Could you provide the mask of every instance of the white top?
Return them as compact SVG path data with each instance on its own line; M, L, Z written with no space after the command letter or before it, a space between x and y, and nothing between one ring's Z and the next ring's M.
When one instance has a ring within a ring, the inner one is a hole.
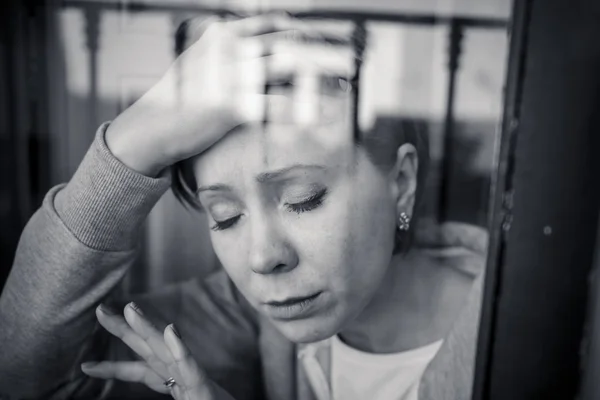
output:
M441 347L443 340L422 347L399 353L385 354L366 353L350 347L341 341L336 334L331 340L331 392L333 400L363 400L367 399L378 400L417 400L420 381L426 368Z

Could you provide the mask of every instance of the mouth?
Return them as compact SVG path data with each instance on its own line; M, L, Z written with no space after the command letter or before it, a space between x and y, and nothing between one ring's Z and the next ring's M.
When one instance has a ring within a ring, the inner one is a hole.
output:
M268 315L272 318L278 320L293 320L306 318L312 314L316 309L315 305L317 304L322 292L318 292L308 296L288 298L282 301L270 301L264 303L264 307Z

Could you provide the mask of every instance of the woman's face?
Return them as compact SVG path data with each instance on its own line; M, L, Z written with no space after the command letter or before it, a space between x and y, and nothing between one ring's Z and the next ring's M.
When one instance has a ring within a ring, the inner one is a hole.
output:
M230 134L194 160L198 197L208 215L213 246L219 259L236 286L255 308L270 319L286 337L295 342L311 342L334 335L357 316L377 291L390 263L394 245L396 205L394 182L370 161L364 151L356 147L352 135L351 98L347 82L342 77L353 76L354 54L350 48L337 49L285 44L287 53L276 52L270 70L274 74L270 92L273 96L265 110L269 124L245 128ZM294 85L283 84L290 76L294 76Z
M236 286L255 308L270 319L290 341L309 342L326 338L338 332L362 310L377 290L388 268L393 250L395 226L395 203L389 178L371 163L362 149L354 147L346 126L328 126L327 136L322 131L272 126L243 129L231 134L194 160L194 169L198 187L198 197L208 215L213 246L219 259Z

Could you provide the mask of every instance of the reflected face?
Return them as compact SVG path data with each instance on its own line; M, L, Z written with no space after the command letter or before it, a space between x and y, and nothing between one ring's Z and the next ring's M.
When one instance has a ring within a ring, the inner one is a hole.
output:
M208 215L213 246L223 266L241 292L257 310L267 316L291 341L308 342L324 339L338 332L362 310L377 290L391 260L395 226L395 208L388 179L344 133L347 127L330 127L328 140L323 139L323 132L272 126L266 130L260 127L243 129L229 135L211 149L194 160L194 169L199 190L198 197Z

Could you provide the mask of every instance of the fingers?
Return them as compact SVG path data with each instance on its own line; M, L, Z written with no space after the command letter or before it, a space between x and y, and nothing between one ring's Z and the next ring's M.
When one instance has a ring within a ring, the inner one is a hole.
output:
M120 339L129 347L141 357L147 359L152 357L152 350L143 339L136 334L122 316L115 313L105 306L101 305L96 309L96 313L99 323L109 332Z
M225 23L224 26L246 42L250 39L256 39L270 47L273 43L277 42L291 44L317 44L321 46L326 46L327 50L338 50L340 45L347 47L349 50L352 46L352 30L347 28L350 26L325 26L321 24L310 23L300 19L290 17L288 14L282 13L280 14L266 14Z
M133 302L127 305L124 309L124 313L125 319L131 328L149 347L154 355L160 359L163 363L168 364L172 362L173 360L169 351L164 343L162 335L159 331L144 315L143 311Z
M111 312L105 307L98 307L97 313L100 323L110 332L121 339L140 356L144 358L145 362L110 362L88 363L82 364L82 371L90 376L105 379L117 379L125 381L142 383L154 390L161 393L170 394L177 400L197 399L208 400L212 399L212 390L216 387L208 378L204 371L198 366L189 349L183 342L179 333L172 324L168 326L162 335L157 329L145 316L135 303L129 303L124 310L125 318ZM173 377L177 383L170 388L164 386L164 381L169 377Z
M182 342L180 335L173 324L171 324L165 328L164 335L164 340L178 368L181 375L182 381L181 383L187 387L199 386L205 384L207 379L204 371L200 369L187 346Z
M97 307L97 315L100 322L108 331L119 338L146 361L144 362L114 362L86 363L82 365L82 371L91 376L106 379L117 379L125 381L142 383L154 390L166 394L171 393L177 400L186 398L181 396L175 397L177 392L164 386L164 382L168 377L173 377L177 383L191 382L192 380L181 375L179 366L165 342L163 334L146 318L140 308L133 302L127 305L124 310L124 318L103 306ZM197 371L192 368L188 368L184 371Z
M326 38L325 34L304 21L292 18L286 14L281 14L262 14L257 16L230 21L211 21L203 31L210 32L206 40L200 40L199 42L217 43L221 43L221 52L226 48L234 49L233 43L239 38L243 44L240 48L244 51L251 49L250 53L255 54L255 49L263 49L264 45L276 42L315 42L323 44L328 42L349 43L349 36L332 33L328 33Z
M281 12L277 14L273 13L269 14L262 14L255 16L225 22L226 27L239 36L244 37L258 36L264 34L275 32L280 30L289 29L294 26L295 21L290 18L289 14Z
M172 361L164 344L162 350L163 359L157 354L156 349L152 347L153 341L148 341L144 338L150 336L147 331L152 329L156 332L158 332L144 317L135 317L139 314L132 309L130 305L126 306L124 310L131 309L125 312L126 315L133 313L135 315L129 315L129 321L117 314L113 313L104 306L101 305L96 311L97 317L101 325L108 331L115 336L121 339L126 345L147 362L152 369L164 379L166 379L168 372L163 358ZM134 321L134 326L131 325Z
M263 14L255 16L247 16L225 17L225 19L215 16L209 17L197 24L190 27L189 36L193 38L200 39L208 32L219 31L222 36L223 33L232 34L240 38L259 36L282 30L286 30L293 29L293 26L300 26L299 22L291 19L287 13L282 13L276 14L273 13L269 14ZM209 35L210 39L214 41L214 37Z
M161 393L168 394L170 390L163 384L164 379L160 376L144 362L104 362L93 362L83 363L81 367L83 372L92 377L104 379L118 379L123 381L141 383L145 384L153 390Z
M189 400L190 398L186 396L185 392L184 391L180 386L176 384L171 389L171 393L172 397L176 400Z
M164 336L164 340L174 360L181 380L178 384L188 396L189 398L206 400L211 399L211 384L205 372L199 367L188 348L183 342L179 333L173 324L165 327Z

